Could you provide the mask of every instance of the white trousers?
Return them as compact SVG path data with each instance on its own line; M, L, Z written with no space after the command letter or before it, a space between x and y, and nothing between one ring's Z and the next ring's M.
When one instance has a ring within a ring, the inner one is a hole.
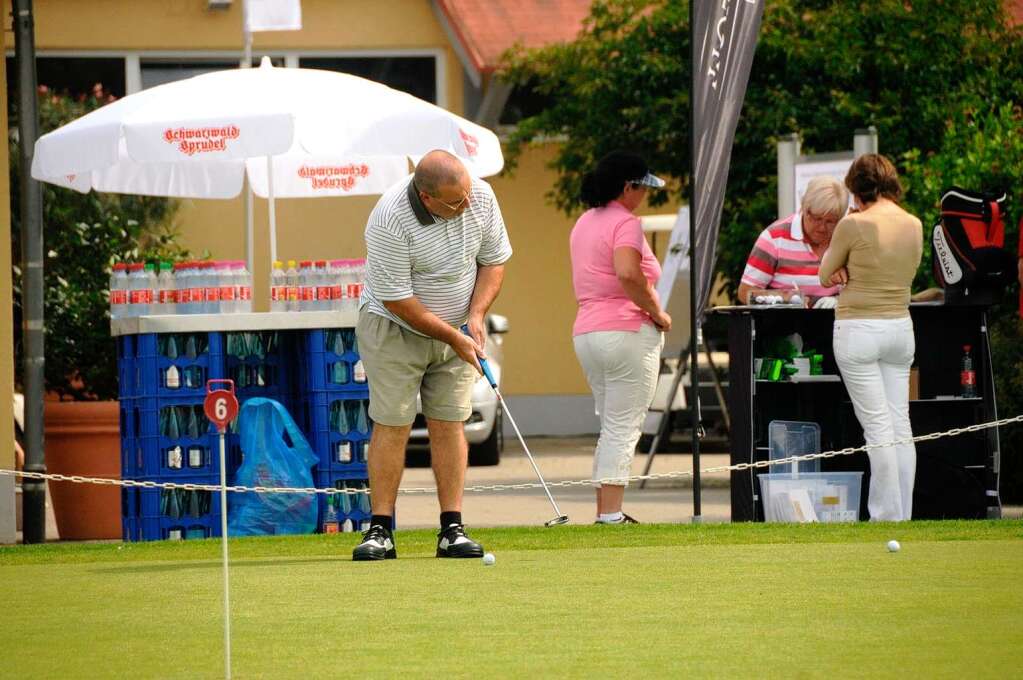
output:
M655 394L663 336L652 324L644 324L638 332L620 331L600 331L574 336L575 350L595 399L595 410L600 419L600 432L594 458L593 479L607 480L607 485L626 486L637 443L641 433L641 427Z
M915 339L911 318L871 319L835 320L833 346L835 357L868 445L882 444L913 437L909 416L909 374L915 351ZM910 520L912 513L912 502L916 465L916 449L913 443L868 450L871 469L868 508L871 520Z

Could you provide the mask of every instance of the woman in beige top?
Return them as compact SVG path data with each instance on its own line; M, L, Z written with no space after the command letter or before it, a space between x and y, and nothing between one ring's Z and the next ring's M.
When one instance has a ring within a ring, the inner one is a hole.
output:
M837 224L828 250L823 257L819 273L822 285L845 285L838 298L833 339L835 357L868 445L879 447L868 450L872 472L867 506L872 520L910 520L916 461L915 446L911 443L879 446L912 438L908 403L910 367L914 359L915 339L909 311L910 287L922 257L922 222L896 204L902 193L896 170L887 158L873 153L859 157L852 165L844 181L853 196L856 209Z

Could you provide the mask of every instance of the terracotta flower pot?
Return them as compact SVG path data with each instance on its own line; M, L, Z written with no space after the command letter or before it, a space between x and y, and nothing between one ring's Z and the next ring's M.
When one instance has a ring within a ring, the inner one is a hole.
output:
M120 439L118 402L45 401L45 446L47 471L51 473L100 477L120 478ZM59 536L62 540L116 539L121 537L121 509L119 487L67 482L51 482L49 487Z

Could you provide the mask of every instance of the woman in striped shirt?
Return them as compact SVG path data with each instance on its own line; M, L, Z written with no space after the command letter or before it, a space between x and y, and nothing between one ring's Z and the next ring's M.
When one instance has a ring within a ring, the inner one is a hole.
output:
M738 290L738 298L741 304L751 304L760 296L780 296L786 303L795 295L815 307L834 307L838 286L825 287L820 284L818 275L821 259L828 248L835 226L847 211L849 199L847 190L839 180L826 176L812 179L802 200L801 211L772 224L760 234L750 254Z

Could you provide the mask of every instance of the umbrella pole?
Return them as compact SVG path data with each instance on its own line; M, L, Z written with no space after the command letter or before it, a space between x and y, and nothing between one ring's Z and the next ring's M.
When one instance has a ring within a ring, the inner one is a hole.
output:
M254 272L254 232L253 209L253 196L251 184L248 179L246 172L244 176L245 198L244 206L245 218L245 235L247 268L249 272ZM243 15L243 40L244 46L243 56L240 64L240 68L250 68L252 60L252 35L248 28L248 22ZM242 6L243 14L247 16L247 4L243 1Z
M268 196L269 220L270 260L270 267L272 271L273 262L277 260L275 203L273 171L272 162L272 156L267 156Z

